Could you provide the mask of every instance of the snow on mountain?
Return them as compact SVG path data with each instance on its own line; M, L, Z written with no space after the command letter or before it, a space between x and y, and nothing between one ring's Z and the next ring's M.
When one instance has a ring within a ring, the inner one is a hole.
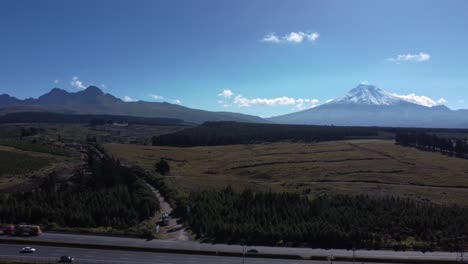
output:
M392 94L406 101L420 105L428 107L438 106L439 105L443 105L447 102L446 100L442 98L437 101L434 100L426 96L420 96L413 93L413 94L404 95Z
M373 126L396 127L420 127L443 128L466 128L468 124L468 114L464 111L455 111L443 106L444 100L435 101L427 97L414 95L412 94L405 96L394 94L369 84L362 83L350 91L345 95L313 108L284 115L268 118L271 122L290 124L329 125L350 126Z
M350 104L373 105L388 106L399 105L403 103L411 103L416 104L427 107L431 107L435 106L442 105L447 102L442 97L440 100L436 101L426 96L421 96L414 94L403 95L399 95L395 93L391 93L387 91L372 85L362 83L355 88L349 91L345 96L334 99L328 102L330 104Z
M404 99L382 89L372 85L366 84L360 84L355 88L351 90L344 96L332 100L327 104L350 104L373 105L388 106L401 104L409 101Z

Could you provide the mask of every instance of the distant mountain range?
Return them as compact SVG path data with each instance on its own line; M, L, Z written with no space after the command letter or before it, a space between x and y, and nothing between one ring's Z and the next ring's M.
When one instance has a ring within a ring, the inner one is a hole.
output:
M274 117L267 119L275 123L298 124L330 125L345 126L374 126L397 127L422 127L445 128L468 128L468 110L458 110L454 111L442 105L430 107L417 104L372 85L361 84L348 92L345 96L334 99L329 102L313 108L289 114Z
M420 105L372 85L360 84L345 95L313 108L297 112L265 119L255 116L229 112L216 112L194 109L175 104L143 101L133 102L126 102L109 94L105 93L95 86L91 86L84 90L74 93L56 88L36 99L31 98L22 100L6 95L0 95L0 115L17 112L50 112L70 114L114 115L159 118L170 118L183 120L190 123L201 123L209 121L230 121L260 123L306 124L315 125L358 126L409 127L456 128L468 128L468 110L452 110L442 105L430 107Z
M95 86L91 86L86 89L75 93L71 93L59 88L55 88L36 99L31 98L22 100L6 95L0 95L0 114L5 114L15 112L51 112L71 114L115 115L157 118L170 118L179 119L193 123L202 123L208 121L227 121L250 122L262 123L269 122L259 117L237 113L223 112L214 112L188 108L180 105L167 103L139 101L137 102L125 102L117 98L110 94L105 93Z

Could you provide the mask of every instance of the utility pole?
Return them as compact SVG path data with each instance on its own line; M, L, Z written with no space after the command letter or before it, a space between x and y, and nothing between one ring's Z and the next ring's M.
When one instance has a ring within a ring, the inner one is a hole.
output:
M354 247L352 248L353 254L352 262L355 263L355 254L356 248Z
M463 264L464 262L464 237L461 237L460 240L460 262Z
M245 247L246 247L244 243L242 245L242 264L245 264Z

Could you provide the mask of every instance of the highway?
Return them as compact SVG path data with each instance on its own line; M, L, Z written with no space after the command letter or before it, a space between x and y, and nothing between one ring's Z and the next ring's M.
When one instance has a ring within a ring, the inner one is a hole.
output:
M241 257L225 257L213 256L191 255L177 254L155 253L127 251L101 250L73 248L37 246L33 246L37 251L34 253L19 253L20 249L26 245L18 244L4 244L0 246L0 260L14 260L29 261L33 263L42 262L56 262L61 256L66 255L74 257L76 263L120 263L124 264L128 263L143 264L155 263L162 264L193 264L197 263L214 264L226 264L243 263ZM251 264L324 264L330 262L320 261L294 260L256 258L246 258L244 264Z
M183 241L155 240L147 241L143 239L123 237L101 236L55 233L44 233L37 237L16 237L0 236L0 239L15 240L27 240L33 243L37 241L62 242L98 245L107 245L146 248L170 249L193 250L199 250L217 252L242 253L242 247L238 245L212 244L200 243L196 241ZM389 250L359 250L355 252L355 256L362 258L406 260L443 260L454 261L458 259L459 255L454 252L429 252L425 253L414 251L397 252ZM254 246L256 247L247 247L247 250L254 248L261 254L297 255L304 258L317 257L326 257L330 256L339 257L352 257L353 253L352 251L337 249L328 250L322 249L300 248L272 247Z

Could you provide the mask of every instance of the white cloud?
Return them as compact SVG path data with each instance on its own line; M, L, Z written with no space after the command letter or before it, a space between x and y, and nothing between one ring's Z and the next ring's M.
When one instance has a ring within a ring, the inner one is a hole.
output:
M438 105L444 105L448 103L448 101L444 98L440 98L437 102Z
M230 89L227 89L223 90L220 94L219 92L218 96L226 98L229 98L233 96L234 94Z
M106 88L106 85L105 84L101 84L102 89L103 88Z
M429 107L431 107L439 105L445 105L448 101L443 98L442 98L436 101L426 96L420 96L413 93L413 94L404 95L392 94L406 101L424 106Z
M261 40L265 42L276 43L284 42L291 43L301 43L305 40L307 40L311 42L313 42L319 38L321 35L317 32L310 33L306 33L301 31L295 32L294 31L288 33L282 37L278 37L275 33L271 33L265 36L265 37Z
M313 32L313 33L306 35L308 39L308 40L313 41L314 41L320 37L320 34L317 32Z
M258 98L252 99L250 100L251 104L258 105L266 105L270 106L279 105L290 105L295 103L295 99L290 97L283 96L283 97L269 99L265 98Z
M387 61L399 63L402 62L412 61L417 62L423 62L428 61L431 59L431 55L427 53L423 52L421 52L417 54L403 54L397 55L397 56L392 58L388 58Z
M86 88L83 83L82 80L81 82L77 76L74 76L70 82L70 86L71 85L76 88L79 89L84 89Z
M300 32L290 32L289 34L285 36L285 40L289 42L299 43L303 41L304 37L304 35L299 33L302 33Z
M129 96L124 96L123 101L128 102L130 102L135 101Z
M58 84L59 82L58 78L57 80L56 78L54 81L54 84Z
M294 98L285 96L276 98L254 98L250 99L245 97L241 95L237 95L231 102L239 107L250 107L256 105L267 106L290 105L294 105L296 108L301 110L317 106L320 101L316 99L312 99Z
M237 95L234 99L233 103L239 106L240 107L250 107L251 105L250 100L246 98L241 95Z
M152 94L149 95L149 96L154 99L156 100L160 100L163 99L163 96L156 95Z
M274 33L272 33L267 35L261 40L265 42L279 43L280 41L279 37Z
M149 94L148 96L153 99L156 100L164 100L164 102L172 102L170 103L181 105L182 103L182 101L178 99L175 99L165 98L162 96L154 94Z
M230 106L229 102L228 102L224 100L218 100L217 103L221 105L225 108L231 107Z
M299 110L305 110L303 109L313 108L317 106L319 102L319 100L317 99L304 99L298 98L300 99L296 99L296 103L295 107Z

